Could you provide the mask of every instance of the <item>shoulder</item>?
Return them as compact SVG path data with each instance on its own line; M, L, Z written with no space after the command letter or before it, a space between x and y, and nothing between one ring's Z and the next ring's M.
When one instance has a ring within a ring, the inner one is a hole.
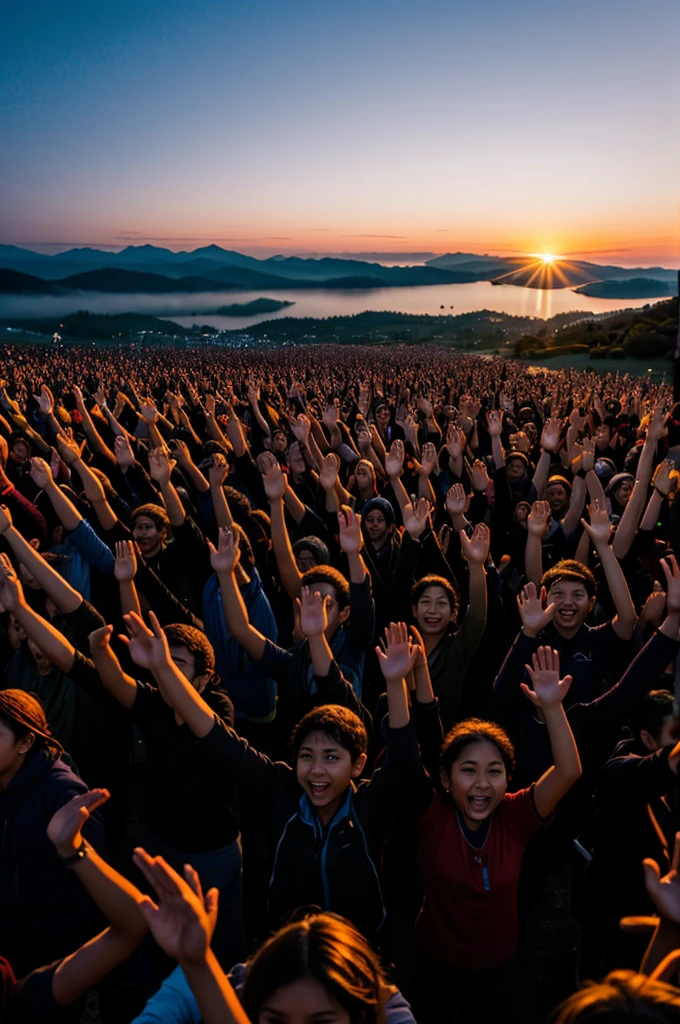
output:
M542 819L536 809L534 799L534 783L531 786L513 793L506 793L498 810L499 824L518 840L523 842L527 841L542 826L552 820L552 816L548 819Z
M454 809L450 801L444 799L439 792L433 789L431 802L428 808L422 816L414 822L414 827L417 837L422 837L445 826L449 826L457 823Z

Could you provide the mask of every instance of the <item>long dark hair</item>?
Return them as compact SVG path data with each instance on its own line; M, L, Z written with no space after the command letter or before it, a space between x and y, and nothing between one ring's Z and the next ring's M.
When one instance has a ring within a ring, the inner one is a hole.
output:
M42 705L34 695L19 689L0 690L0 721L10 729L19 742L32 733L35 738L28 755L44 750L53 757L58 757L64 752L62 747L52 735Z
M241 1002L250 1020L256 1024L262 1006L271 995L281 987L305 978L315 978L349 1015L352 1024L382 1024L384 1018L383 1007L384 976L377 957L364 937L346 920L334 914L319 913L290 924L281 929L266 942L249 962L240 996Z

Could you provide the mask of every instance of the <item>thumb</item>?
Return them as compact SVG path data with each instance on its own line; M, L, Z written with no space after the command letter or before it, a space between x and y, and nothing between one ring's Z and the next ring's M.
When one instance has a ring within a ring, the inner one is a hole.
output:
M153 611L149 611L149 621L152 630L156 638L160 638L164 635L158 619Z
M148 896L142 895L142 896L138 903L138 907L150 928L153 923L159 911L158 906Z
M561 681L561 688L563 697L566 696L573 681L573 677L570 675L566 675Z
M658 864L650 858L643 859L643 866L645 881L645 885L650 896L654 897L659 894L660 883L660 870Z

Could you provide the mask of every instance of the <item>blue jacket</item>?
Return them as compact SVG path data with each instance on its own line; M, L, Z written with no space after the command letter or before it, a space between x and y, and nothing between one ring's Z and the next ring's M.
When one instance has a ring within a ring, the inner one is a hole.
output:
M270 721L275 715L277 687L275 681L260 672L228 630L223 610L220 588L217 578L214 573L206 583L203 593L203 618L205 631L215 650L216 670L233 703L235 716L255 721ZM252 567L250 582L240 588L251 625L275 644L278 638L278 628L269 601L264 592L257 569Z

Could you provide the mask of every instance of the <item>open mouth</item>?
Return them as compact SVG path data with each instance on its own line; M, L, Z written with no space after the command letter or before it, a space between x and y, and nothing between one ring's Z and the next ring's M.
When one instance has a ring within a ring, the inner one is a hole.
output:
M487 811L491 802L491 797L472 796L467 799L471 809L472 810L478 813Z
M312 796L319 797L325 796L330 787L330 783L311 783L310 781L309 785Z

